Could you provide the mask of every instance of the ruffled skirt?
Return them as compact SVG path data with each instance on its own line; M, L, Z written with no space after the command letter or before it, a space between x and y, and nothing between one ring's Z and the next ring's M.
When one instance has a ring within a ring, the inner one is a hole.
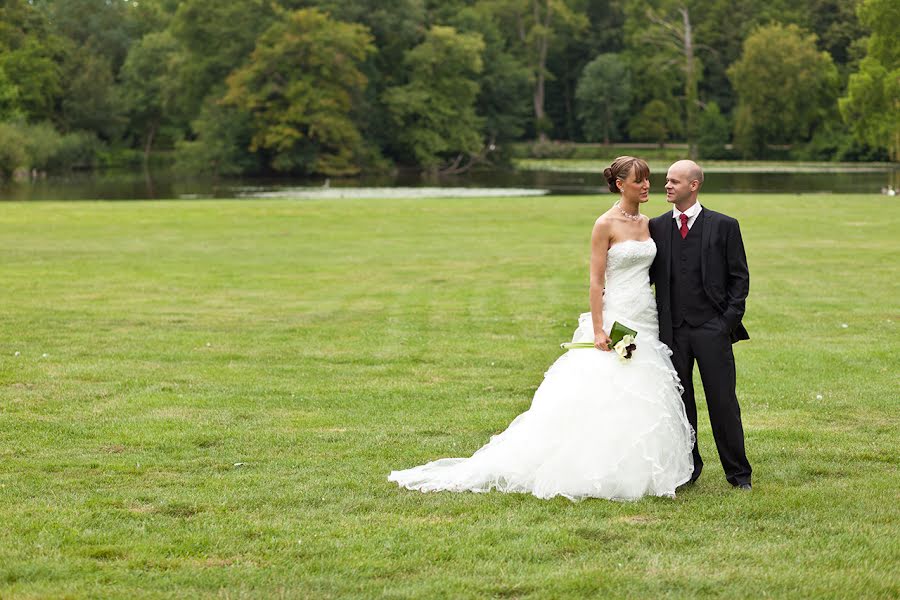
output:
M409 489L423 491L486 492L492 490L533 494L541 499L562 496L574 500L592 497L632 501L648 495L674 497L676 487L688 481L693 471L692 450L694 435L684 411L679 383L671 362L669 349L656 338L655 332L638 329L637 348L630 360L624 360L615 353L589 349L570 349L552 365L534 396L531 407L469 458L446 458L389 474L389 480ZM574 341L593 340L589 312L582 316Z

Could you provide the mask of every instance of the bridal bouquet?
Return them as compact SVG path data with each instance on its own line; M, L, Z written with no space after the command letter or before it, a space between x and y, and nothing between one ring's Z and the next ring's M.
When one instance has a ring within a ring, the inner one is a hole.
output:
M609 336L612 349L624 360L631 359L636 348L635 339L637 335L637 331L629 328L616 321L611 328ZM572 349L587 348L595 348L593 342L570 342L561 344L561 348L568 350Z

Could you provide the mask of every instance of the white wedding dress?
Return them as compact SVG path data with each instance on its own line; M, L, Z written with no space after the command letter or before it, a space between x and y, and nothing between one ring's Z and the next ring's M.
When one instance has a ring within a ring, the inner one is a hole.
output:
M674 497L676 487L688 481L693 471L692 450L694 432L688 422L680 396L681 388L669 356L672 352L659 341L656 305L649 283L649 267L657 251L653 240L615 243L608 251L604 320L607 329L616 320L638 332L634 357L626 361L613 352L603 352L592 348L569 350L550 367L534 396L531 407L469 458L445 458L406 470L392 472L388 479L408 489L424 491L484 492L494 489L505 492L530 493L540 498L563 496L573 500L594 497L633 501L647 495ZM582 314L572 340L594 342L591 313Z

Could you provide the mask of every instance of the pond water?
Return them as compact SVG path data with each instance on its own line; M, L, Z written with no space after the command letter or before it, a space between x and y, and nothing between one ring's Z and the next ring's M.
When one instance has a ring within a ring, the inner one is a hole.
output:
M425 177L416 172L403 172L393 175L338 179L221 179L180 176L169 173L113 172L51 176L30 181L0 183L0 200L15 201L76 200L121 200L285 197L308 198L485 196L539 194L591 194L608 193L602 174L598 172L535 170L522 171L496 170L469 173L465 175L435 178ZM879 193L887 186L900 187L900 170L890 165L868 169L838 172L737 172L721 167L708 169L703 190L707 193ZM664 183L664 173L650 175L652 190L661 191Z

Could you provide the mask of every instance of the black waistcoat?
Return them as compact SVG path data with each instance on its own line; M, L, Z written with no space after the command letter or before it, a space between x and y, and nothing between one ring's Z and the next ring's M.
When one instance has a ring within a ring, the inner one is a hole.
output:
M679 327L685 322L696 327L719 315L719 312L708 297L703 287L701 267L701 247L703 220L701 213L696 219L687 236L683 239L679 230L678 222L673 219L672 225L675 229L672 236L671 269L671 300L673 327Z

